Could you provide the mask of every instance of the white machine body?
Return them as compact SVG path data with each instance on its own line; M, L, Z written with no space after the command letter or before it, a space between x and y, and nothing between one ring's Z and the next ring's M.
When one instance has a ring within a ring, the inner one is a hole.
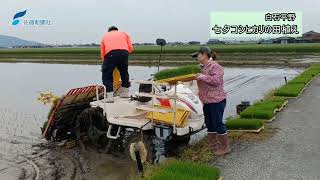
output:
M152 124L149 119L146 119L146 113L149 111L140 109L137 107L144 106L152 106L151 100L145 104L135 100L125 99L127 98L114 97L115 103L105 103L103 99L95 101L90 103L92 107L99 107L103 109L106 117L108 121L111 125L116 125L125 127L129 127L140 128L143 130L147 130L154 129L155 124ZM179 83L176 87L176 108L180 109L184 109L191 112L186 124L184 127L175 127L175 134L179 136L183 136L188 134L202 130L205 127L204 122L203 111L202 109L203 105L199 98L187 87ZM157 95L169 95L169 96L174 94L174 86L168 91L157 93ZM159 98L153 97L152 101L156 104L160 104ZM174 104L174 99L169 100L171 106L172 108Z

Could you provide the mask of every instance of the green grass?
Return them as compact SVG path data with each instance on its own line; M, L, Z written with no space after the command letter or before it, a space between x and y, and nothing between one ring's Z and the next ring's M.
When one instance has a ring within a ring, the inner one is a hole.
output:
M283 104L286 100L286 98L278 97L274 97L265 100L261 102L258 102L249 107L241 113L240 112L240 117L242 118L261 119L270 119L274 117L275 111L276 109L281 108Z
M287 84L282 87L276 90L275 93L276 96L291 97L295 97L299 96L299 95L304 88L305 86L305 84Z
M262 127L263 125L263 121L259 119L231 119L233 118L226 120L226 126L228 130L256 130Z
M187 65L189 66L184 66L176 68L163 70L158 72L155 74L154 75L155 80L160 80L175 77L190 74L195 74L200 72L200 67L197 65Z
M204 164L197 163L188 161L173 160L169 160L166 162L153 169L149 176L146 178L149 180L202 180L217 180L220 176L220 171L218 168Z

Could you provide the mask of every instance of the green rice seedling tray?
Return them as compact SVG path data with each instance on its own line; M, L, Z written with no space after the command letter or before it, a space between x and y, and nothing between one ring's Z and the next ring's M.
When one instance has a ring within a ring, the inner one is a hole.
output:
M270 122L274 120L274 117L276 113L283 109L284 105L287 101L287 98L274 96L274 97L267 99L261 102L258 102L249 107L242 112L240 113L240 117L246 119L262 119L268 122Z
M304 84L306 85L310 83L315 77L319 75L320 71L320 69L318 70L308 69L306 70L298 76L294 78L294 79L288 82L288 84Z
M292 80L287 83L289 84L305 84L305 85L309 83L313 78L314 77L310 74L306 74L298 76Z
M305 84L305 86L308 86L311 81L317 76L320 74L320 65L318 64L314 65L312 65L307 69L299 75L292 80L287 83L290 84Z
M282 111L285 107L287 105L288 101L287 100L282 104L281 108L279 108L277 112L278 112Z
M306 87L308 87L312 81L320 75L320 74L318 74L312 78L305 86Z
M184 66L176 68L163 70L158 72L155 74L154 75L154 79L158 81L160 80L182 76L192 74L196 74L201 72L200 67L197 65L187 65L189 66Z
M290 98L295 98L300 96L304 90L305 88L305 84L287 84L282 87L276 90L274 94L276 96L280 96Z
M241 118L258 119L271 119L279 109L280 102L269 102L267 103L261 103L253 105L247 108L247 109L240 113Z
M287 98L290 99L296 99L300 97L305 90L307 86L304 86L303 88L298 95L294 97L292 96L282 96Z
M287 98L284 97L274 96L272 97L271 97L267 99L263 100L266 101L279 102L283 102L287 101Z
M226 124L228 132L229 131L237 131L254 132L259 132L264 129L264 125L262 120L258 119L243 119L240 118L236 119L231 119L227 120Z
M272 118L267 120L263 119L263 121L269 123L273 122L276 118L275 116L273 117Z
M240 130L242 129L236 130L226 130L229 132L243 132L256 133L260 133L264 128L264 126L261 127L261 128L254 130Z
M196 74L187 74L189 75L185 75L169 78L156 81L159 82L165 82L171 84L177 84L179 82L185 82L192 81L196 79Z
M147 179L154 180L176 180L180 179L187 180L204 180L208 179L217 180L221 179L220 175L220 171L218 168L204 164L197 163L188 161L172 160L168 160L168 161L161 164L152 172L150 177Z
M311 65L307 70L316 72L320 73L320 64L313 64L315 65Z
M269 119L273 118L275 114L277 109L271 110L273 111L268 110L258 109L252 109L254 108L250 109L249 108L247 109L240 114L241 119L242 118L253 119Z

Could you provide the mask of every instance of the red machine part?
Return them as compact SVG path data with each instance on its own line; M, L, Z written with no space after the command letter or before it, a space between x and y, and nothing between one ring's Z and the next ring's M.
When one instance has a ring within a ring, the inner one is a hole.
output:
M103 86L97 85L94 85L90 86L78 88L71 89L68 93L60 98L57 103L55 107L53 107L53 110L48 120L47 126L46 127L43 133L43 136L46 137L49 129L53 124L55 121L55 117L57 112L63 103L64 99L69 96L72 96L81 94L86 93L90 93L94 91L96 91L96 87L100 88L99 89L99 93L102 89L103 91Z

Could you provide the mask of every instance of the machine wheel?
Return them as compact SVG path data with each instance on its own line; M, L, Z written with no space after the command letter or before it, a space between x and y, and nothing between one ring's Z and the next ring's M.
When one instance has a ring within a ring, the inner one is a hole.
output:
M136 157L135 152L138 151L139 151L140 156L142 164L150 163L148 164L153 164L156 157L155 154L155 147L152 140L152 136L150 135L146 135L144 134L142 140L141 137L141 133L133 133L127 137L125 145L125 153L128 158L135 162L136 162Z
M185 145L185 146L189 144L190 138L192 136L186 135L188 136L173 136L172 141L171 139L171 143L175 144L184 145Z
M178 136L174 135L170 141L166 142L166 154L169 156L174 156L179 154L179 151L189 144L190 138L190 136L189 135L185 136Z
M108 128L108 124L104 117L103 112L101 108L88 108L81 112L81 113L77 119L76 128L77 134L77 138L79 139L81 135L79 134L85 133L88 137L91 143L96 147L100 148L104 146L107 143L106 132Z

